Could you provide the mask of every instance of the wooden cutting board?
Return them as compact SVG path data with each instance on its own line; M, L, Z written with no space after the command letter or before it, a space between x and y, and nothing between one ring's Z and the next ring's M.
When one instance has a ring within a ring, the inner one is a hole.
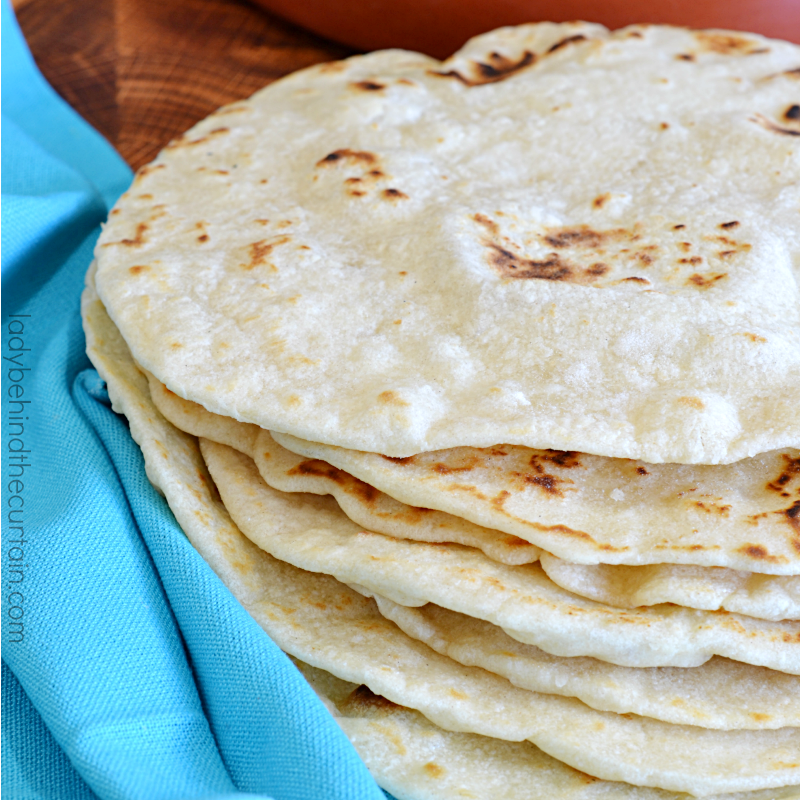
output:
M48 0L14 0L15 12L38 66L56 91L111 142L134 170L152 159L165 144L221 105L244 98L279 77L312 64L346 57L355 51L323 39L287 23L242 0L73 0L59 3Z

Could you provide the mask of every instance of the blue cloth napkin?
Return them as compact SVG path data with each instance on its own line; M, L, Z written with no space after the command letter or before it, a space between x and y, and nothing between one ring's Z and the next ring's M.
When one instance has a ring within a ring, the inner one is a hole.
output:
M125 420L112 412L104 384L86 359L78 302L100 225L110 205L131 180L130 170L107 142L56 96L36 69L7 1L2 5L2 236L3 474L2 613L3 793L14 800L273 798L277 800L380 800L384 797L342 733L291 664L235 600L185 538L166 505L146 480L141 453L130 437Z

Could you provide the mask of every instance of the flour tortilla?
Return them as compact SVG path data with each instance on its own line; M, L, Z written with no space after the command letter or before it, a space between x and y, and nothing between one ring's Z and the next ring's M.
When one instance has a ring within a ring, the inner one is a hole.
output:
M155 405L165 417L181 430L232 447L253 458L263 479L273 488L286 492L307 492L333 495L342 509L350 519L369 530L400 538L432 542L450 542L478 548L491 558L510 565L531 563L539 559L540 549L526 541L505 533L490 530L445 513L403 504L363 482L323 461L305 459L278 445L268 431L208 412L203 408L172 393L152 375L148 375L151 396Z
M263 479L279 491L305 491L322 494L332 493L347 516L367 529L398 537L430 541L449 541L477 547L493 559L508 564L531 563L542 553L524 540L467 523L451 515L401 503L321 459L307 460L278 445L271 433L209 412L200 406L177 396L150 375L150 393L158 409L181 430L236 448L254 458ZM542 565L550 578L558 585L573 593L610 605L629 608L665 603L710 610L723 609L748 616L776 620L800 618L800 593L798 576L768 576L715 567L657 564L636 567L575 564L545 553ZM446 471L447 455L423 471L412 465L410 479L437 481ZM494 448L495 454L502 449L519 460L522 448ZM517 476L508 468L493 477L498 482L511 471L511 486ZM549 454L548 468L556 471L558 454ZM531 450L527 452L525 466L530 467ZM575 462L576 454L570 454L565 463ZM423 463L429 456L413 459ZM605 506L615 508L610 499ZM314 447L301 443L295 447ZM464 485L462 470L459 485ZM637 510L647 509L642 503Z
M777 728L797 725L800 718L800 681L797 677L716 657L696 668L637 668L623 667L589 658L553 656L533 646L520 643L492 624L430 604L417 608L402 606L375 594L379 610L410 636L466 666L477 666L504 677L515 685L534 691L578 698L591 707L622 714L631 713L673 723L726 730Z
M297 72L198 124L140 171L130 191L120 199L97 244L97 290L138 362L178 394L222 415L309 440L399 457L460 446L490 447L501 442L662 463L725 463L800 444L800 296L798 288L800 153L788 109L795 103L800 47L752 35L651 26L610 32L598 25L542 23L478 36L446 63L403 51L385 51Z
M493 734L497 738L534 738L544 750L613 781L624 775L637 783L659 783L671 790L707 795L717 791L766 788L800 780L800 764L790 762L800 746L800 729L788 728L777 731L711 731L594 711L576 700L527 692L481 670L463 667L409 638L380 616L372 603L329 577L302 572L263 553L240 534L213 493L194 440L165 421L149 400L146 380L137 370L123 343L88 284L82 305L89 354L107 382L115 407L125 413L148 461L148 473L164 493L188 536L262 626L288 652L343 679L367 684L373 691L401 704L414 705L440 727Z
M418 713L375 695L367 687L345 682L295 659L295 663L338 721L379 783L401 800L452 800L458 798L477 800L540 800L545 797L569 800L674 800L674 794L662 790L603 782L563 765L528 743L511 743L470 734L445 731L435 726ZM798 786L780 789L716 797L728 800L798 800Z
M626 666L699 666L715 654L793 674L800 674L800 623L764 621L723 612L693 610L669 605L629 610L612 608L571 594L557 587L537 564L508 567L471 548L398 540L363 530L345 516L331 498L278 492L264 483L252 459L227 446L200 439L201 450L228 511L244 533L267 552L302 569L330 574L347 584L357 584L404 605L417 606L431 602L501 626L511 637L559 656L587 655Z
M719 568L661 564L635 567L611 565L584 565L570 563L546 553L541 553L541 565L548 576L559 586L578 595L620 608L629 608L670 603L692 608L712 610L723 609L731 612L768 620L800 620L800 577L762 575Z
M311 442L284 434L272 433L278 444L305 457L325 460L406 504L434 508L525 539L546 551L573 563L649 564L670 563L721 567L778 575L800 575L800 451L777 451L723 466L655 465L570 452L536 451L522 446L498 445L491 448L456 448L397 459Z

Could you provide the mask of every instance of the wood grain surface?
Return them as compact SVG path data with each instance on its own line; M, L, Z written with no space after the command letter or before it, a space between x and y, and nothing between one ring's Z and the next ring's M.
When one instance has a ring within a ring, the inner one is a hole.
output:
M50 0L15 0L14 9L38 66L56 91L116 147L134 170L152 159L165 144L221 105L241 99L279 77L312 64L346 57L354 51L306 32L242 0L74 0L54 3Z

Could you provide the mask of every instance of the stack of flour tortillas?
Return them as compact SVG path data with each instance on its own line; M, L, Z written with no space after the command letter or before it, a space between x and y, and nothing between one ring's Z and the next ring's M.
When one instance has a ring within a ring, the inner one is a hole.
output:
M766 800L800 798L800 363L800 47L749 35L642 26L611 33L595 24L508 27L477 38L446 62L391 50L305 70L213 115L166 148L119 201L98 244L83 307L89 354L144 452L150 479L162 490L191 541L271 637L292 657L332 710L380 783L401 798L537 798L663 800L691 795Z

